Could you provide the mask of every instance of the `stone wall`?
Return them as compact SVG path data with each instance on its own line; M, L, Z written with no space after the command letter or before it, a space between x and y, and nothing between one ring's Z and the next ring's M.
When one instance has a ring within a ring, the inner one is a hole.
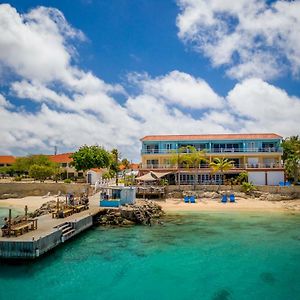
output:
M89 185L87 184L69 183L71 184L61 183L25 183L15 182L13 183L0 183L0 199L15 198L20 198L28 196L44 196L50 192L51 195L55 195L59 193L65 194L71 192L75 193L75 194L84 192L88 192Z
M287 187L275 186L256 186L256 190L265 193L275 194L288 195L292 195L295 197L300 198L300 186L291 186ZM194 191L216 192L220 186L216 185L195 185L197 186L189 185L183 185L179 187L180 186L170 185L172 186L167 186L167 188L166 192L169 193L174 193L182 191ZM237 185L230 186L226 185L221 185L220 190L223 191L231 190L235 192L240 192L241 190L241 186Z

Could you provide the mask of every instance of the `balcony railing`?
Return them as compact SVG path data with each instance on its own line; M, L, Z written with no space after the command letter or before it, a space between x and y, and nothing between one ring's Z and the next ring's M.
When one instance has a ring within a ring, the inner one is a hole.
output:
M231 169L251 169L270 168L283 168L284 166L283 164L279 163L260 163L256 164L234 164L233 168ZM178 166L177 165L165 164L142 164L142 169L172 169L177 170ZM201 164L201 165L194 167L193 166L181 165L179 167L181 169L200 169L198 170L205 169L210 169L210 168L209 164Z
M224 154L229 153L227 154L234 153L278 153L282 154L284 150L280 147L273 147L271 148L219 148L205 149L203 150L207 153L220 153ZM171 150L169 149L145 149L141 151L141 154L168 154L185 153L189 153L188 151L184 152L178 152L178 149Z

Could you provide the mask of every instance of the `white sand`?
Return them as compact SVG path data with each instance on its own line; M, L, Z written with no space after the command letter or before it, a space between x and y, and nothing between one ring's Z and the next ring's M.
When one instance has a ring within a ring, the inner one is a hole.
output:
M156 201L162 207L165 212L185 211L258 211L282 211L290 209L300 212L300 199L296 200L282 201L263 201L256 199L246 199L237 197L235 203L222 203L218 200L214 199L203 199L199 200L197 199L195 204L191 203L184 203L183 199L168 199L164 201ZM45 197L37 196L29 196L31 197L19 198L13 198L2 200L0 200L0 207L13 208L21 211L27 204L29 212L31 212L40 207L43 203L58 199L54 196ZM90 197L90 207L99 207L99 192L93 196ZM63 200L65 199L62 195L59 200Z
M299 212L300 206L300 200L278 201L263 201L256 199L249 199L237 198L235 203L221 203L219 200L207 199L196 200L196 203L186 203L181 199L168 199L165 201L158 201L159 204L165 212L188 211L283 211L288 209L292 209Z
M26 204L28 207L28 212L32 212L36 209L41 207L43 203L53 200L57 201L57 197L55 196L41 197L43 196L27 196L29 197L19 198L12 198L0 200L0 207L11 208L13 208L19 210L24 209ZM93 196L89 197L90 201L90 206L99 206L99 197L98 193ZM60 201L66 200L64 196L61 196L59 197Z

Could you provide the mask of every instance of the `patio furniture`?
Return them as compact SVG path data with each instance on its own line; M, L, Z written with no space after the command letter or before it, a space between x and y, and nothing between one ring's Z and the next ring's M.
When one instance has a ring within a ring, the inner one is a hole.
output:
M235 201L235 195L234 194L230 194L229 199L231 203L234 203Z
M222 195L221 203L222 202L223 203L227 203L227 199L228 201L227 196L225 193L224 195Z

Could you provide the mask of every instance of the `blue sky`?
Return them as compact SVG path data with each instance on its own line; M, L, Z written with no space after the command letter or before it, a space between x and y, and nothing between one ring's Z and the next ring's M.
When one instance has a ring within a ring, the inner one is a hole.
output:
M141 0L137 1L121 0L107 1L80 0L76 1L11 1L0 6L0 78L1 152L6 154L51 153L55 144L60 152L74 150L83 143L103 145L108 148L119 147L123 155L137 161L139 156L139 138L148 134L247 132L275 132L285 136L299 134L300 96L299 80L300 56L300 2L242 0L232 4L217 0L205 1L183 0L173 1Z

